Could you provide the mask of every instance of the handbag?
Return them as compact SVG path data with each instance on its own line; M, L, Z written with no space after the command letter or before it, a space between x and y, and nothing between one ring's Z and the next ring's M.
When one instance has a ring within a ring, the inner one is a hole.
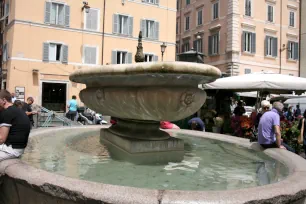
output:
M301 144L303 144L304 134L304 127L305 119L302 119L301 130L300 131L300 135L298 139L298 143Z

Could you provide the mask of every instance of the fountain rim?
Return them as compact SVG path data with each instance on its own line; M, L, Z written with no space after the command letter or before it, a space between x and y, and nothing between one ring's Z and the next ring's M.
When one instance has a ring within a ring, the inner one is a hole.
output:
M186 62L144 62L146 63L123 64L97 66L86 67L86 65L82 68L70 74L69 79L74 82L82 82L85 78L95 76L102 76L107 77L114 76L112 77L125 75L128 76L132 75L149 74L183 74L203 76L214 78L214 80L221 77L222 73L219 69L213 66L207 64L203 64Z
M306 163L304 159L288 151L280 149L268 149L263 151L269 156L285 164L289 169L289 173L288 177L281 181L276 183L267 185L242 189L223 191L190 191L168 190L148 189L114 185L99 183L71 178L42 170L31 166L17 159L7 160L0 162L0 175L5 175L24 185L28 184L30 188L37 189L46 194L60 198L65 199L87 199L109 203L173 203L187 203L195 200L201 203L209 202L216 203L223 201L227 203L243 203L253 201L274 201L288 199L300 199L306 197L306 179L302 179L306 177ZM174 132L185 133L197 137L217 140L235 144L248 148L261 151L261 147L256 143L250 143L245 139L224 135L212 133L205 133L187 130L171 130L168 132ZM103 126L89 126L85 127L65 127L44 129L33 131L29 137L33 138L73 128L77 129L86 128L90 131L95 130L100 130ZM68 191L72 194L67 195Z

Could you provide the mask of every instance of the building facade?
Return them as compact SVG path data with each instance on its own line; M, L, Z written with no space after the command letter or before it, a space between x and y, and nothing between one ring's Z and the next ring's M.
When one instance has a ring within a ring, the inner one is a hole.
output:
M267 71L298 76L299 74L299 0L177 0L176 46L176 53L182 53L192 49L204 53L205 57L204 62L215 66L228 75L235 75L246 74L254 72Z
M161 44L165 42L167 46L164 56L164 60L175 61L175 32L176 6L175 1L167 0L91 0L87 2L72 0L2 0L1 5L2 45L2 87L12 92L19 92L19 98L23 99L29 96L34 97L36 103L55 111L65 111L66 104L72 95L78 95L83 85L69 82L69 76L73 71L81 68L101 65L133 63L136 50L139 31L143 32L143 44L146 61L161 61Z

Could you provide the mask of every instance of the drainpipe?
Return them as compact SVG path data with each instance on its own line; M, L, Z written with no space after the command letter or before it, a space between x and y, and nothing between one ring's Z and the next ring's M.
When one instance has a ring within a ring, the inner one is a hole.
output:
M2 53L0 57L0 89L2 89L3 73L3 48L4 44L3 46L4 38L3 40L4 36L4 30L0 32L0 44L2 51ZM3 6L4 2L4 0L1 0L0 5L1 6Z
M281 74L282 64L282 16L283 4L283 0L281 0L281 4L280 15L280 41L279 56L280 54L279 59L280 57L279 61L280 65L279 74Z
M104 65L104 44L105 28L105 16L106 4L106 0L104 0L103 11L103 21L102 36L102 49L101 56L102 54L101 64Z
M182 17L183 19L182 14L182 1L184 0L180 0L180 8L179 6L180 12L180 21L179 30L182 32L179 33L180 37L179 44L179 50L178 48L179 52L180 50L181 52L178 53L182 53L182 50L181 51L182 44L181 45L182 41L182 36L183 30L181 29L185 26L182 26Z
M301 46L302 30L301 22L302 20L301 16L302 14L302 0L300 0L299 5L299 59L301 59ZM301 60L299 60L299 78L301 75Z

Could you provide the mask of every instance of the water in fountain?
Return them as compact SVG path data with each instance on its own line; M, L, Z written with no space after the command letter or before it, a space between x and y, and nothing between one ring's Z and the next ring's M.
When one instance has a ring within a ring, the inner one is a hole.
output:
M269 157L263 153L250 150L240 146L223 142L186 135L178 133L171 135L184 140L184 159L180 162L172 162L165 164L153 163L149 165L136 165L126 161L113 159L108 146L99 143L100 134L98 130L92 131L84 129L77 131L63 130L61 134L57 135L44 136L31 143L32 148L28 148L22 160L29 164L42 169L69 177L98 182L117 185L156 189L191 190L218 190L237 189L258 186L273 183L284 179L288 174L288 169L281 163Z

